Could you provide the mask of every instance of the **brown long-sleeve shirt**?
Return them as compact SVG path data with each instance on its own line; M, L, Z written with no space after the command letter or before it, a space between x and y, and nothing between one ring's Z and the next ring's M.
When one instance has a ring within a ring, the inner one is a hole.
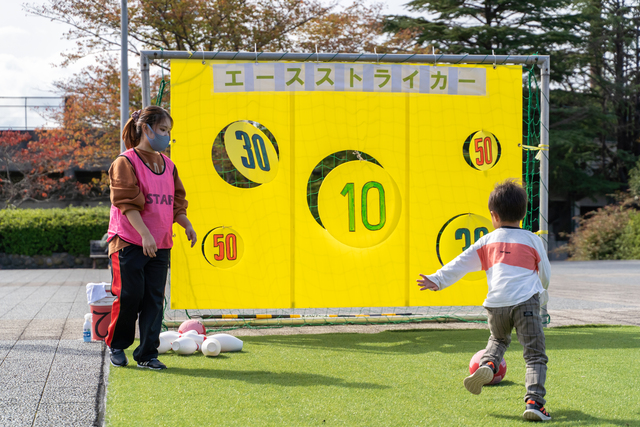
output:
M128 159L123 156L118 156L112 164L109 170L111 203L119 209L124 215L127 210L135 210L142 211L145 206L145 198L138 185L138 181L133 166ZM174 223L178 215L185 214L188 206L185 189L180 179L176 168L174 168L174 184L175 190L173 210ZM159 152L148 152L143 150L135 149L136 152L147 166L153 171L160 174L164 169L164 163ZM116 236L109 243L109 256L123 248L130 245L130 244Z

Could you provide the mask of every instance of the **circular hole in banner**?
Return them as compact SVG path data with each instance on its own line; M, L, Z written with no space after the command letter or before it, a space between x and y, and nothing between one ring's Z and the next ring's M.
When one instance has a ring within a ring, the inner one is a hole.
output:
M237 264L243 256L244 250L244 242L239 233L230 227L222 226L211 229L204 237L202 243L202 253L206 261L212 266L222 268L229 268Z
M279 150L275 137L265 126L255 121L245 120L238 120L224 127L215 138L212 148L212 162L217 173L226 183L239 188L252 188L271 181L277 176L279 164Z
M353 150L345 150L331 154L320 161L313 169L308 180L307 189L307 203L311 214L318 224L324 228L318 210L318 198L319 190L326 176L335 168L345 163L362 159L363 160L381 166L379 162L374 158L366 153Z
M318 192L318 212L325 229L337 240L352 247L363 248L371 247L379 244L388 238L396 228L400 217L402 201L398 187L392 177L380 166L374 163L362 160L343 163L328 173L321 185Z
M463 252L483 236L494 230L493 226L490 220L482 216L470 213L466 213L455 216L446 222L441 229L438 235L436 245L436 251L440 265L445 265ZM469 273L463 277L467 280L479 280L485 277L485 273L482 271Z
M501 146L496 136L488 131L481 130L473 133L466 139L463 145L463 155L465 160L468 165L477 170L484 171L491 169L497 164L501 156Z

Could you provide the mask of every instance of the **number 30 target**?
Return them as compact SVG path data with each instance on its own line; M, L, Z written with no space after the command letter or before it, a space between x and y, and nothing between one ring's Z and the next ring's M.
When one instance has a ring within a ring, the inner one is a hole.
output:
M278 155L273 145L267 135L251 123L247 121L237 121L227 127L224 136L224 144L228 156L234 166L240 173L251 181L262 184L272 181L276 177L278 169Z

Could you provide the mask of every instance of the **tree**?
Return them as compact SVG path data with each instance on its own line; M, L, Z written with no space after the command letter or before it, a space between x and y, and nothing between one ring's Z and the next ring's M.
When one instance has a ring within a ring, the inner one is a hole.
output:
M325 5L319 0L129 0L128 8L129 22L129 52L139 55L141 49L203 51L280 51L295 50L314 51L316 46L323 51L371 51L379 46L380 53L408 51L414 34L409 29L394 37L382 37L381 5L365 6L364 0L354 0L353 4L343 10L336 10L336 3ZM60 133L75 149L67 154L75 160L74 167L96 167L110 161L118 154L120 125L119 103L120 91L118 62L110 58L112 52L120 50L120 3L113 0L51 0L41 5L25 5L27 12L70 25L66 38L77 41L76 49L65 54L62 66L87 55L98 54L97 62L66 81L56 82L56 89L64 93L66 98L64 111L50 111L48 116L62 126ZM139 71L130 70L130 112L142 107ZM92 191L103 194L107 179L103 176L101 180L94 180ZM168 80L156 75L152 81L152 92ZM169 92L165 91L162 105L168 108ZM154 64L166 69L165 63Z
M118 65L107 58L99 58L96 64L88 67L68 80L55 83L56 88L66 95L63 109L44 110L43 115L62 125L54 130L39 130L32 135L18 132L3 132L0 136L0 164L2 168L0 198L8 204L19 205L28 200L44 201L56 200L101 199L108 195L108 180L104 171L119 152L120 129L119 112L120 82ZM131 69L130 90L132 108L140 104L141 93L139 75ZM100 176L80 183L74 176L77 170L94 171Z
M295 42L294 49L307 52L314 52L316 48L324 52L338 52L416 53L426 53L427 47L416 46L413 41L417 35L416 31L412 29L405 29L387 38L383 34L384 17L381 12L383 4L375 4L371 6L366 6L361 2L355 0L352 4L341 10L325 14L320 18L309 21L294 33Z
M325 6L317 0L157 0L129 0L128 6L129 24L129 51L137 55L141 49L196 51L246 51L261 50L282 51L291 48L295 42L288 36L306 23L325 15L334 5ZM26 10L33 14L64 23L71 26L66 38L77 41L77 50L66 55L66 60L71 61L98 52L108 52L120 49L120 3L112 0L52 0L42 5L27 5Z
M6 131L0 132L0 163L2 170L0 177L0 196L7 205L11 204L17 206L28 200L62 200L80 197L86 198L97 195L95 185L89 184L82 184L72 179L66 172L75 165L74 153L81 150L80 142L68 139L61 129L36 131L36 137L31 141L31 134L13 131Z
M629 172L640 152L640 2L620 0L587 0L579 3L585 15L585 34L580 66L577 72L583 83L582 89L589 92L599 105L604 119L600 121L601 131L599 137L602 150L608 151L616 177L619 182L626 182Z
M425 13L426 17L394 16L387 17L384 24L384 32L395 33L409 29L415 30L419 34L414 43L419 46L431 45L440 52L450 54L529 55L538 53L545 54L562 51L569 44L579 43L579 35L574 33L575 26L579 21L579 15L572 13L571 0L412 0L407 3L408 11ZM571 70L571 56L567 51L562 64L555 60L552 69L552 78L557 81L563 80Z
M66 81L60 81L53 83L57 90L65 94L65 107L61 110L52 110L48 112L48 118L60 124L62 133L71 141L81 142L81 150L74 154L79 167L95 167L110 163L119 153L120 129L120 68L118 64L104 56L97 59L96 64L87 67ZM139 70L130 69L129 74L130 112L140 108L141 102L141 91ZM157 85L157 80L153 82Z

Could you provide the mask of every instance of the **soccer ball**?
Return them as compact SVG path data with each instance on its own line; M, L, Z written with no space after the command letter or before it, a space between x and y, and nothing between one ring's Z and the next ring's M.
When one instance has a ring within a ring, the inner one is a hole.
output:
M196 332L201 335L206 335L206 330L203 324L196 320L191 319L183 322L179 327L178 331L181 335L190 330L194 330Z
M506 362L503 358L498 368L498 372L494 376L492 380L488 385L492 385L497 384L506 376L507 367ZM480 361L486 350L484 349L474 354L470 361L469 366L469 371L472 375L479 367Z

